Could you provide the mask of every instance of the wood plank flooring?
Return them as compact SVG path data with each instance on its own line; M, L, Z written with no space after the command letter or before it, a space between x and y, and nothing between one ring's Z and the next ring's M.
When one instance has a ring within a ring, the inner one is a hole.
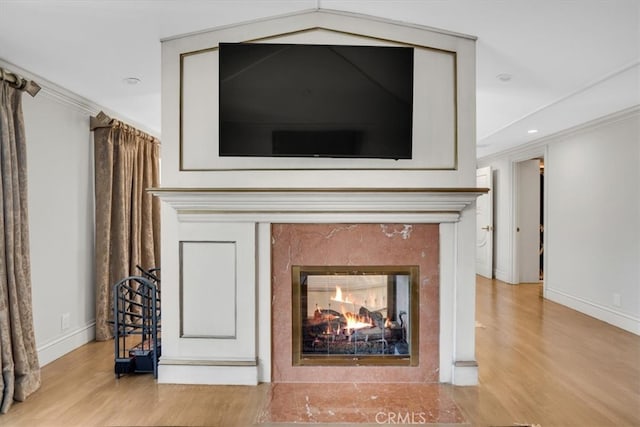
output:
M519 425L600 427L640 426L640 337L540 298L540 285L507 285L498 281L477 278L477 357L480 367L480 385L472 387L438 386L441 393L452 397L470 426L510 426ZM24 402L14 404L8 414L0 415L0 426L196 426L247 427L253 425L259 412L263 409L271 388L267 383L256 387L240 386L159 385L150 374L124 376L117 380L113 374L113 342L92 342L44 367L42 371L43 383L41 389Z
M509 285L493 280L477 278L477 303L476 354L480 369L480 386L467 388L453 387L454 399L474 425L513 425L517 423L532 423L544 426L590 426L597 427L640 426L640 337L555 303L540 298L540 285Z

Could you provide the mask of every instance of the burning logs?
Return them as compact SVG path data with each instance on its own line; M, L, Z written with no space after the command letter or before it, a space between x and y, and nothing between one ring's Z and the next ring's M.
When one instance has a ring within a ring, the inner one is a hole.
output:
M316 308L313 317L307 319L302 329L303 335L303 353L320 354L408 354L407 344L404 338L403 327L394 322L389 322L380 312L370 311L364 307L360 307L358 313L345 312L341 313L331 310Z

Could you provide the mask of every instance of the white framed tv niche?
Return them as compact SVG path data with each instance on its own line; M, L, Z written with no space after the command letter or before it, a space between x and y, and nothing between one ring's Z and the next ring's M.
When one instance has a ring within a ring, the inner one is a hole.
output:
M315 169L374 170L456 170L458 166L458 123L457 52L414 42L403 42L359 35L332 28L314 28L252 39L252 43L317 44L378 46L408 46L414 49L412 159L339 158L271 157L220 157L218 153L219 123L219 55L218 42L235 41L233 35L226 34L224 29L213 33L210 47L180 52L180 120L179 127L180 171L250 170L311 170Z

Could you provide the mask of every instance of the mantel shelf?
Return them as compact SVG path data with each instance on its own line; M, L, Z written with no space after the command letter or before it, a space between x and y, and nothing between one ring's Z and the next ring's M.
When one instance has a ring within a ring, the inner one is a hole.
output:
M149 191L165 202L183 216L189 216L193 219L198 215L214 215L263 221L296 217L303 215L320 216L331 216L332 220L339 216L346 220L351 216L357 216L362 222L372 219L395 220L413 219L429 214L428 222L444 222L457 221L461 211L474 202L477 197L487 192L486 188L349 188L342 189L326 188L303 189L287 188L154 188Z

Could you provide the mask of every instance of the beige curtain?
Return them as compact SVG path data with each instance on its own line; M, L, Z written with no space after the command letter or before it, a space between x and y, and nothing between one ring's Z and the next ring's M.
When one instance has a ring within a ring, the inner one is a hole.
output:
M0 413L6 413L14 400L22 401L40 387L40 371L36 348L32 312L31 280L27 200L26 144L22 108L22 92L0 78L0 212L2 216L0 224L0 366L2 374L0 378Z
M108 321L113 320L112 303L113 299L112 288L117 281L130 275L139 275L136 265L149 269L160 266L160 201L145 190L159 185L159 167L160 141L119 121L108 118L103 112L91 120L94 131L96 235L95 240L96 272L96 340L105 340L113 337L113 326Z

